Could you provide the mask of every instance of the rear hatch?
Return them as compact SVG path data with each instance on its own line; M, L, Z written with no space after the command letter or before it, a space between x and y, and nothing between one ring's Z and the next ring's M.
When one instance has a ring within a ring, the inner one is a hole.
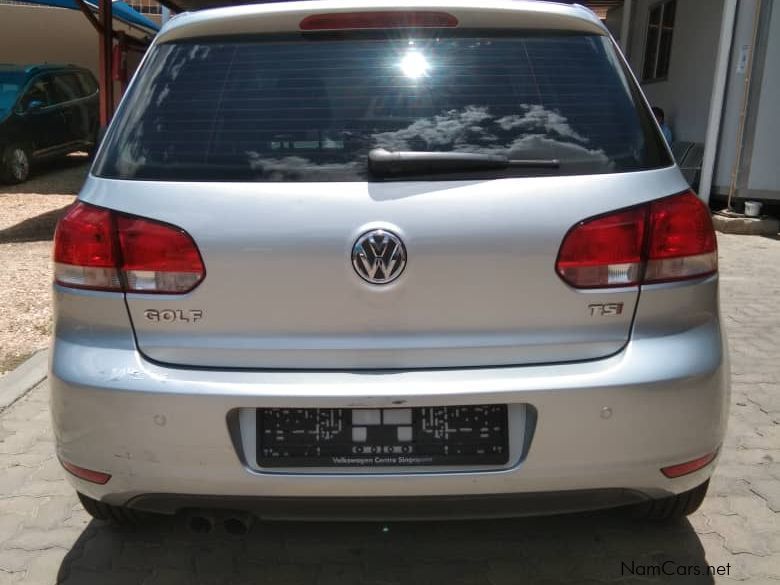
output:
M188 37L186 27L154 47L113 124L82 198L98 205L176 225L191 235L200 250L207 275L193 291L183 295L127 294L127 304L140 351L156 361L191 366L254 368L422 368L544 363L600 358L620 350L628 339L639 287L582 291L567 286L554 270L559 249L568 229L582 219L674 192L678 175L659 169L671 164L656 128L608 38L592 31L468 28L446 25L442 27L373 31L259 32L253 35ZM518 167L461 169L422 167L395 176L369 171L367 155L375 147L394 152L463 153L502 156L531 162ZM355 244L364 233L380 229L394 234L405 247L406 263L390 283L369 283L353 261Z

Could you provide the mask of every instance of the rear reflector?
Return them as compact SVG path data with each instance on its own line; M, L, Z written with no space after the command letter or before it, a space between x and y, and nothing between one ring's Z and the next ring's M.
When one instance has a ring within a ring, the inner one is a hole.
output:
M180 228L163 223L117 213L78 202L64 216L57 227L54 246L55 282L63 286L84 289L167 294L182 294L190 291L204 279L205 271L200 254L192 238Z
M608 288L700 278L717 272L717 244L709 209L692 191L610 214L582 221L570 230L562 243L555 269L565 282L576 288Z
M300 24L300 29L305 31L326 30L412 28L451 28L459 25L456 17L446 12L426 11L374 11L367 12L332 13L312 15L303 19Z
M697 471L709 465L717 456L717 451L709 454L687 462L667 467L661 469L661 472L668 478L677 478Z
M80 467L66 461L60 460L61 465L69 472L75 476L86 481L97 484L104 485L111 479L111 475L109 474Z

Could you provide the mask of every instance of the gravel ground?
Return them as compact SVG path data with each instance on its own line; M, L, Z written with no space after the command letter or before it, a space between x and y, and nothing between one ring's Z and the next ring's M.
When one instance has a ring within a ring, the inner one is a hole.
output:
M51 242L57 219L71 202L83 182L87 168L84 156L72 156L39 168L34 176L24 184L0 187L0 376L11 370L33 352L46 346L51 332Z

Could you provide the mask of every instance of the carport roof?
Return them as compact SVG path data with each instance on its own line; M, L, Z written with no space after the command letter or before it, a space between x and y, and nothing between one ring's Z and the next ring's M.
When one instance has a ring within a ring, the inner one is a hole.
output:
M149 34L155 34L159 29L159 25L134 9L123 1L117 0L112 1L112 12L113 18L125 24ZM65 8L75 10L79 10L79 6L75 0L24 0L25 3L54 7ZM98 0L85 0L85 3L95 12L98 7Z

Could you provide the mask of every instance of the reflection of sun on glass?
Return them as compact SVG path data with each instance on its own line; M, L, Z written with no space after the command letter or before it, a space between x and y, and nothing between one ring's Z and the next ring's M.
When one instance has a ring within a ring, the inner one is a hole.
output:
M409 51L402 59L400 63L400 67L404 75L412 79L416 79L426 75L429 68L429 64L423 55L416 51Z

